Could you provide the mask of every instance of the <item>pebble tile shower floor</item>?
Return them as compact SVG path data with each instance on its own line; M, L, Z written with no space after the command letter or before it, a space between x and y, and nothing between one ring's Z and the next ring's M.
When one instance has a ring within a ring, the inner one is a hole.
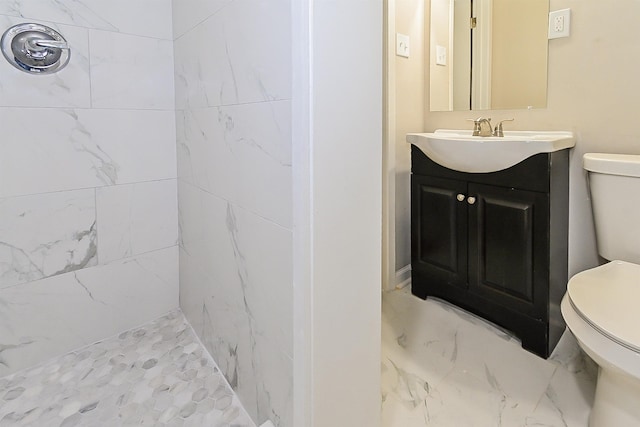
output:
M73 352L33 368L0 379L0 426L70 427L75 426L160 426L255 427L217 367L205 351L181 312L175 311L153 322Z

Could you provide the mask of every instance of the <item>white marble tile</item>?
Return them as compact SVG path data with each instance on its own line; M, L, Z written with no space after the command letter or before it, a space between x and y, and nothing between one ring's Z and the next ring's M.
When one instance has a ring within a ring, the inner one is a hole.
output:
M479 427L496 426L510 426L523 425L518 422L535 406L535 401L526 408L520 402L513 400L501 391L465 372L453 370L441 379L439 375L433 377L419 365L431 360L410 361L406 360L399 363L385 362L383 366L382 427L413 427L436 426L446 427L457 426L475 426Z
M186 183L179 183L180 244L196 265L208 276L214 286L233 286L229 296L229 302L237 303L243 312L251 308L250 317L255 320L276 340L274 344L288 355L292 356L293 341L291 327L292 321L291 292L292 232L263 219L222 199L202 191ZM252 306L247 308L244 301L250 297ZM191 291L192 286L185 286L185 296ZM204 292L212 292L208 285L203 285ZM282 310L271 311L274 306L283 306Z
M32 75L19 70L10 64L4 57L0 57L0 106L39 107L90 107L89 45L88 40L88 33L86 29L40 21L38 22L52 27L66 38L71 48L70 62L65 68L54 74L46 75ZM0 15L0 27L3 32L8 28L19 23L30 22L23 19ZM28 132L35 126L47 126L34 120L29 127L21 129L22 135ZM38 138L43 139L39 133Z
M258 355L253 357L253 369L255 373L254 387L257 391L256 410L256 418L260 424L270 419L278 427L294 426L293 419L293 403L294 399L293 380L293 359L271 341L269 334L260 332L255 339L254 353ZM245 395L252 386L247 383L244 387ZM292 325L288 326L293 329Z
M398 292L384 295L382 332L383 354L382 379L382 409L383 427L459 426L519 425L512 424L506 420L519 420L532 411L545 388L553 368L540 389L513 390L506 373L494 367L493 359L479 354L478 358L483 368L474 371L475 366L459 366L465 350L465 346L471 332L484 337L483 347L492 347L505 339L478 322L470 322L465 313L455 313L456 309L439 302L419 300L413 296ZM516 377L522 377L522 372L516 372Z
M89 30L91 70L91 99L93 108L146 109L174 110L173 45L171 41L97 30Z
M0 0L0 15L6 15L42 21L48 21L81 27L126 33L172 40L171 12L171 0L112 0L108 2L100 0Z
M454 371L433 390L426 404L429 411L429 425L446 427L453 426L516 426L534 406L536 402L527 402L513 399L502 391L479 380L475 376L459 371Z
M35 364L149 321L177 307L178 303L178 247L173 247L130 258L0 290L0 377Z
M211 353L234 390L239 396L250 415L259 423L271 418L277 425L292 426L293 384L291 374L293 367L292 360L273 339L267 330L271 326L265 325L257 325L258 321L252 319L250 313L255 302L252 298L243 302L243 290L237 285L237 279L225 282L217 282L204 272L208 268L196 262L181 249L180 268L181 295L180 299L181 307L186 307L190 312L190 321L206 348ZM288 309L279 303L278 307L271 305L271 310L275 312ZM228 269L215 277L234 274Z
M97 264L96 243L96 211L94 189L0 199L0 289L23 283L86 268Z
M188 1L182 0L173 0L173 35L175 40L205 20L225 6L234 0L192 0Z
M545 390L555 370L556 366L541 358L521 348L520 342L512 339L507 340L501 338L491 331L479 328L475 324L462 323L458 330L458 355L456 361L456 369L465 372L470 372L478 378L502 393L520 402L520 406L529 404L532 411L539 397ZM523 388L522 384L527 384L527 388Z
M433 300L421 300L404 291L383 292L382 339L382 409L383 427L462 426L584 426L593 395L594 371L590 360L584 356L570 336L565 335L553 356L548 360L544 360L522 349L516 339L481 319L446 303Z
M548 425L587 426L588 418L593 403L598 367L596 363L580 349L575 338L567 328L549 360L558 365L545 393L533 414L529 417L527 426Z
M578 374L585 374L595 378L598 368L597 364L581 350L576 339L567 327L556 347L550 356L549 360L570 372Z
M522 349L518 340L505 332L480 318L444 302L430 299L423 301L405 293L391 293L388 304L401 314L392 324L400 324L405 332L404 340L406 349L411 352L424 350L423 355L432 354L447 358L457 371L470 372L480 380L485 381L490 385L499 387L506 395L530 399L529 394L537 396L543 393L555 369L554 365ZM440 328L425 328L421 331L415 330L416 325L439 324ZM522 382L528 384L526 391L521 388Z
M196 265L203 269L204 273L211 277L217 276L223 282L231 282L236 275L234 271L225 277L220 275L227 273L229 269L218 270L210 260L215 259L217 264L228 265L232 264L234 260L224 228L219 225L225 222L226 202L222 199L207 193L181 180L178 180L179 241L182 248L190 257Z
M116 31L117 29L87 6L85 2L77 0L0 0L0 14L31 19L48 21L71 25L79 27L94 28Z
M178 170L182 179L286 227L291 227L292 218L291 143L291 114L289 101L278 101L223 107L178 111L176 117L178 141Z
M172 9L171 0L111 0L106 2L102 0L80 0L110 26L105 28L96 26L90 28L100 29L167 40L173 40L172 27Z
M393 347L388 345L383 349L382 372L382 410L383 426L395 426L394 420L401 419L418 420L417 426L424 426L425 412L424 404L429 394L453 369L451 365L447 363L445 359L415 357L411 359L405 357L399 352L394 351Z
M593 403L595 384L595 377L587 371L579 372L571 372L562 367L558 367L551 380L548 387L537 406L534 412L527 417L525 426L587 426L589 414Z
M0 108L0 127L3 131L3 137L0 141L0 197L145 181L176 178L175 126L174 113L169 111L83 110ZM34 122L47 129L47 138L24 131L33 127Z
M111 179L104 177L105 184L124 183L158 180L176 177L175 123L173 111L111 110L77 110L78 129L74 129L74 136L84 130L88 133L92 142L109 153L115 162L116 175Z
M275 102L290 99L290 1L237 0L204 2L195 0L188 7L174 0L175 69L179 165L179 215L181 250L181 305L201 338L257 423L271 419L279 426L292 426L292 359L291 170L290 102Z
M290 37L290 0L279 0L267 2L257 0L235 0L175 42L176 104L178 109L224 105L274 100L291 99Z
M175 179L104 187L96 189L96 203L98 215L98 256L101 264L143 253L176 245L178 236L177 193L177 184Z
M417 352L408 353L404 342L406 335L401 335L395 339L390 336L395 335L390 326L383 321L382 328L382 334L383 338L382 349L383 384L383 394L387 392L390 385L395 388L395 384L403 372L410 372L412 377L421 377L425 383L435 384L439 382L455 368L448 357L436 357L427 350L416 348ZM391 383L386 382L385 375ZM405 355L410 353L411 357Z
M268 418L279 420L279 425L291 425L292 379L292 331L291 232L186 183L180 183L179 190L181 245L181 307L208 349L217 361L234 389L238 393L250 414L260 423Z
M428 350L433 353L447 359L452 366L457 359L458 345L456 335L459 323L455 317L450 316L448 310L439 304L430 302L422 303L414 297L404 292L383 293L384 303L382 307L383 331L389 331L385 336L383 343L387 342L394 347L399 346L409 354ZM419 325L439 324L439 328L424 328ZM429 303L429 309L424 305Z

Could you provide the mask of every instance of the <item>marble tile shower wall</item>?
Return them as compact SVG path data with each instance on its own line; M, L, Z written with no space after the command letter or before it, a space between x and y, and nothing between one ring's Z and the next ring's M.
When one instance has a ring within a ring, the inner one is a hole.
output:
M0 377L156 318L178 306L177 187L174 98L173 47L171 0L0 0L0 32L19 22L39 22L57 29L72 45L71 61L65 69L55 75L35 76L20 72L0 57Z
M290 0L253 0L189 1L173 0L176 101L180 243L180 304L184 313L257 424L270 418L277 426L292 427L293 369L291 146L291 65Z

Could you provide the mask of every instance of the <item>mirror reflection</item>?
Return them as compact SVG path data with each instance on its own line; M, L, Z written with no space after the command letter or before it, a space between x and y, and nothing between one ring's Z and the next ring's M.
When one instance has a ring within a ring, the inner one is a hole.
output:
M437 111L533 108L542 108L546 106L547 90L548 0L431 0L430 39L430 111Z

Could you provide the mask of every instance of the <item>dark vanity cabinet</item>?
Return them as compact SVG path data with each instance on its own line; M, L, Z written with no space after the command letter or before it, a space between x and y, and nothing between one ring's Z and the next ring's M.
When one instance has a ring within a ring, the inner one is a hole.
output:
M440 298L478 315L510 331L520 339L524 348L546 358L554 348L564 330L564 323L560 311L560 301L565 292L567 280L568 204L568 150L535 155L508 169L490 173L464 173L445 168L432 161L412 144L411 224L412 232L412 293L425 300L428 296Z

